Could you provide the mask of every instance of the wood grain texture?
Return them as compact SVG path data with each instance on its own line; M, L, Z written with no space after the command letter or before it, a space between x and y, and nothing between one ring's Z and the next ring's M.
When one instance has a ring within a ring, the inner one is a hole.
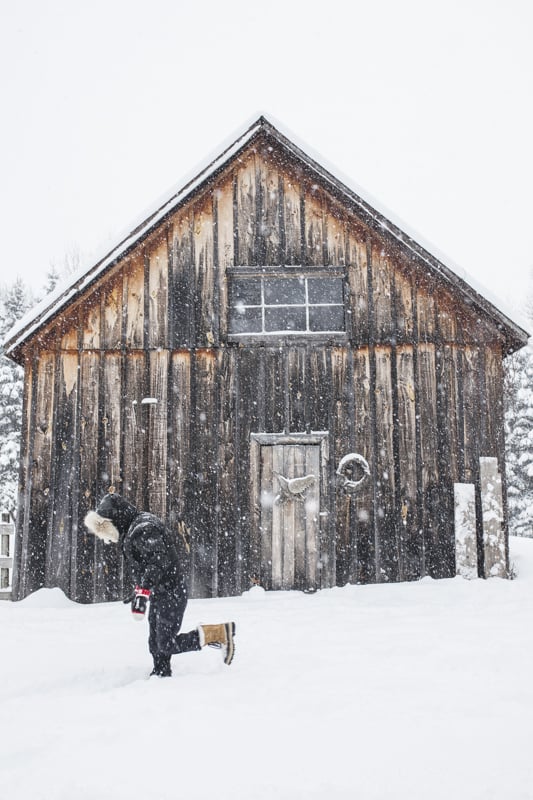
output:
M127 582L121 563L85 532L82 518L112 485L140 508L148 508L173 523L184 517L191 528L192 550L188 568L192 596L229 595L245 591L258 580L266 587L303 588L454 575L453 482L479 482L479 456L497 457L505 491L502 388L502 334L497 325L466 301L451 281L437 278L408 247L402 247L304 165L265 138L250 143L78 296L27 343L19 534L16 597L55 582L82 602L117 598ZM235 275L281 275L285 273L343 278L346 330L337 335L228 336L229 286ZM317 518L299 514L302 509L267 502L277 488L275 473L283 468L295 475L319 470ZM334 473L342 456L355 452L367 459L372 475L352 494ZM257 439L265 435L287 437L276 444ZM320 432L319 441L305 439Z

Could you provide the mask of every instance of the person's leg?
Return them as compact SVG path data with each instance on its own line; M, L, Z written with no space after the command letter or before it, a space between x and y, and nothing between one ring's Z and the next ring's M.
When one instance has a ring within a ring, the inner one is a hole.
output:
M193 630L187 633L181 634L179 632L187 603L187 598L184 594L171 593L159 594L155 593L152 597L150 612L150 651L154 659L154 674L165 676L171 675L170 660L172 655L201 649L200 646L198 630Z
M172 655L199 650L206 645L222 648L224 663L230 665L233 658L234 648L235 622L231 622L214 625L202 625L197 628L185 633L179 633L187 602L187 597L181 594L168 593L152 595L150 607L150 650L154 659L154 670L152 674L171 676L170 660Z
M167 677L171 676L171 668L170 664L171 656L159 650L158 636L159 616L157 603L153 597L150 602L149 615L149 650L153 659L153 667L151 675L162 677Z

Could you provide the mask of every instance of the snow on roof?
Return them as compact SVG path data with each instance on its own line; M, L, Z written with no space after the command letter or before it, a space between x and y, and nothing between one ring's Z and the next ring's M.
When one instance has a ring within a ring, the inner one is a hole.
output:
M513 336L524 344L529 336L509 311L501 311L501 303L462 269L456 265L450 268L451 261L429 243L423 243L423 238L398 219L365 191L361 189L307 145L299 142L296 136L277 122L275 126L263 116L259 116L240 133L229 138L219 147L215 156L211 155L199 166L147 209L120 235L114 248L102 254L91 267L85 265L60 284L16 323L6 336L3 345L4 354L9 355L61 309L78 296L108 268L160 223L164 218L189 197L223 167L257 134L263 130L310 168L328 185L332 187L374 227L390 235L435 271L446 281L460 287L470 300L498 319L499 323L512 332Z

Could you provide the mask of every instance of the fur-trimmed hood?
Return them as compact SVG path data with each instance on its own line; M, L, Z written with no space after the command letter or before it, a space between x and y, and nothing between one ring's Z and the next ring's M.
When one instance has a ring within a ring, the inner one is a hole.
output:
M96 510L88 513L84 521L86 526L91 533L101 539L106 543L117 543L124 537L133 521L139 513L135 506L118 494L108 494L100 502Z
M95 511L90 511L86 516L84 522L90 533L103 540L105 544L118 543L120 536L119 532L111 520L101 516Z

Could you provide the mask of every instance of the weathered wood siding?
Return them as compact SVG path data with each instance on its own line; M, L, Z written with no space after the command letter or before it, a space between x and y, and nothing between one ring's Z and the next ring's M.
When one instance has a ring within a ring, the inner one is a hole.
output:
M193 546L189 567L193 596L240 593L261 577L270 547L258 535L257 476L250 474L252 434L328 432L328 458L320 511L321 586L351 582L390 581L454 575L453 482L478 481L479 455L503 458L502 352L497 328L459 304L452 288L432 280L414 259L365 226L356 214L319 186L316 178L272 148L259 145L244 152L193 199L162 222L158 229L129 253L27 347L25 425L22 465L17 595L21 597L42 585L58 585L74 598L85 601L120 598L125 580L116 551L97 542L84 531L83 518L110 487L172 522L184 515L191 527ZM227 334L228 280L232 269L292 265L341 269L345 274L346 336L316 338L286 337L272 341L233 341ZM341 458L352 451L362 454L371 466L371 476L354 495L342 491L334 473Z

